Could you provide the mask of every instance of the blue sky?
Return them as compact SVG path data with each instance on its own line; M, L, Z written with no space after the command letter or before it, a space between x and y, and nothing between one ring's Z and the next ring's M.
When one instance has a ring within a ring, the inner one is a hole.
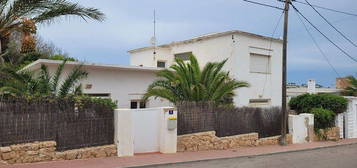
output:
M157 12L157 35L158 43L162 44L174 41L189 39L195 36L215 32L221 32L229 30L240 30L264 35L271 36L280 15L281 11L248 3L241 0L116 0L95 1L91 0L71 0L88 7L96 7L106 14L107 20L101 23L93 21L86 22L75 17L65 18L54 24L39 26L39 34L46 40L53 42L57 47L61 48L71 56L84 61L100 63L129 65L129 59L128 50L149 45L149 40L152 35L152 13L155 8ZM334 86L336 75L316 48L297 17L295 12L290 10L288 61L288 82L305 83L309 79L315 79L319 83L325 86ZM310 30L333 65L341 76L355 74L357 73L357 63L354 63L339 51L320 35L310 27ZM307 17L334 41L357 59L357 49L342 38L332 29L308 6L296 4L302 13ZM338 28L357 44L357 17L345 15L323 10L318 10L325 16ZM309 0L314 4L357 14L357 0ZM256 0L256 1L282 7L283 4L274 0ZM275 37L282 37L282 22L280 24Z

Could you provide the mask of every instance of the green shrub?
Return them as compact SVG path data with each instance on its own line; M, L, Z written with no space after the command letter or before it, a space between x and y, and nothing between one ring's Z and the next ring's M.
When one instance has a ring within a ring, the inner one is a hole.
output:
M314 114L314 125L315 129L323 129L331 127L334 125L334 119L335 113L330 110L325 109L321 108L312 108L310 112L313 114Z
M85 96L78 96L74 97L76 103L78 103L80 105L85 102L89 102L102 105L106 107L111 107L109 108L116 109L117 107L117 102L114 101L110 98L100 98Z
M313 94L304 94L291 99L289 103L290 108L297 111L297 113L310 113L311 109L314 108L323 108L331 111L337 114L340 113L345 112L347 107L348 101L344 98L340 96L329 94L317 94L319 95Z

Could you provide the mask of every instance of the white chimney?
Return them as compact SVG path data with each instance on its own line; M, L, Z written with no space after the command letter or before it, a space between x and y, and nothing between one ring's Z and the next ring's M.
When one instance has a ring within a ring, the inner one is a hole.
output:
M307 87L307 92L310 94L315 94L316 92L316 81L314 80L308 80Z

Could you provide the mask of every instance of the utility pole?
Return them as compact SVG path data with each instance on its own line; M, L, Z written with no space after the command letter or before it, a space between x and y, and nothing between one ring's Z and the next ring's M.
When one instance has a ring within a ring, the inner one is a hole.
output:
M285 145L287 144L286 140L287 128L288 112L287 109L287 99L286 101L287 96L286 92L287 74L287 49L288 29L288 15L290 4L290 0L285 0L284 17L284 23L283 42L283 47L282 56L283 54L282 63L282 113L281 132L280 143L281 145Z
M285 3L285 5L284 9L279 7L274 6L267 4L262 3L249 0L242 0L244 1L255 4L263 6L277 9L285 11L284 12L284 27L283 38L282 63L282 107L281 130L280 144L283 145L287 145L286 137L288 126L288 122L287 124L288 119L287 102L286 86L287 80L287 49L288 29L288 14L291 1L296 1L294 0L277 0Z

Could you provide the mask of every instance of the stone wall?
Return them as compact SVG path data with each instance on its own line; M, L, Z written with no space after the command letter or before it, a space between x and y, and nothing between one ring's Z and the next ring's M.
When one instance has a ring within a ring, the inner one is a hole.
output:
M321 129L320 129L319 133L314 133L316 134L314 138L316 142L317 141L326 141L324 140L332 141L336 141L340 140L340 128L338 127L331 127L333 128Z
M117 150L116 145L110 145L94 147L84 148L72 150L61 152L56 152L56 141L46 141L44 142L38 142L22 144L8 146L4 147L0 147L0 160L3 160L3 162L11 164L18 163L29 163L45 161L58 160L66 160L81 159L94 158L105 157L116 156Z
M177 143L177 152L190 151L195 151L214 150L235 149L235 148L251 146L266 145L273 145L279 143L279 136L258 139L258 133L253 133L237 135L233 136L221 137L220 138L215 135L215 131L210 131L208 132L203 132L199 133L189 134L178 136ZM289 134L287 137L288 143L291 143L292 138Z

